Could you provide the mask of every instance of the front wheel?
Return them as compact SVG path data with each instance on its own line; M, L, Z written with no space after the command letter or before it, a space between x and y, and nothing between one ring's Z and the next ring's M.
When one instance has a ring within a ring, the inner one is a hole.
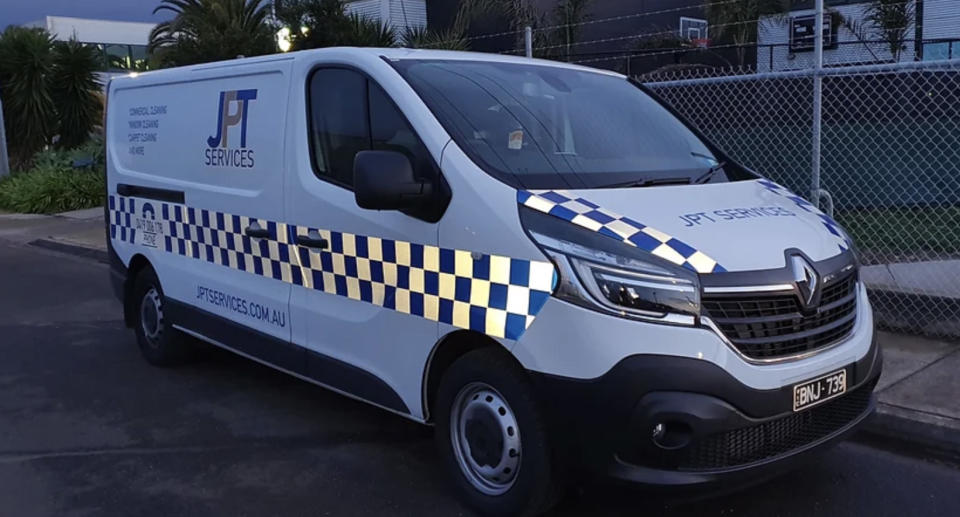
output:
M442 456L460 492L468 504L482 513L490 515L537 515L555 504L561 484L558 466L555 462L541 411L528 378L506 353L493 347L467 353L451 365L441 380L436 401L436 440Z

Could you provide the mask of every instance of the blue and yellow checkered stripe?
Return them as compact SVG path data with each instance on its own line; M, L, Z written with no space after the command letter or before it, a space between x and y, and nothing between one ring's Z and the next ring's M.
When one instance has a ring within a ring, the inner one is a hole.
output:
M785 198L791 201L797 206L805 211L816 215L829 233L835 237L840 251L844 252L852 247L852 241L842 229L838 223L832 218L818 209L814 204L800 197L778 184L766 179L762 179L757 181L769 191Z
M673 263L699 273L718 273L727 271L720 264L702 252L667 234L623 216L610 212L591 202L565 191L522 191L518 192L518 202L522 205L565 220L577 225L634 246Z
M153 213L164 235L156 240L158 249L348 298L501 338L518 339L532 323L554 289L557 279L553 265L545 261L534 261L301 226L227 214L174 204L110 196L111 238L144 246L142 229L136 228L137 214ZM313 250L293 243L296 235L318 234L330 244L326 250ZM254 239L243 234L243 230L255 222L270 232L270 239Z

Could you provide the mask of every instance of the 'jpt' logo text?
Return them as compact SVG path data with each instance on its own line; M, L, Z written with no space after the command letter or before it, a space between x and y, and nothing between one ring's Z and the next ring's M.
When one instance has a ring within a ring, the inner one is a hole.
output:
M229 167L250 168L254 167L254 151L247 148L247 129L249 102L257 99L257 89L252 89L242 90L224 91L220 93L217 130L216 135L207 138L208 149L205 150L205 165L217 167ZM239 147L229 145L230 128L240 125L239 136L235 130L232 136L239 137Z

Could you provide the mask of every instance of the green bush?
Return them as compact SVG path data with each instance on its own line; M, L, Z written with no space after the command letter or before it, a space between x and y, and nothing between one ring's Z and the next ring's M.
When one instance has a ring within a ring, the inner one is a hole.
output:
M104 202L105 180L102 141L94 140L78 148L67 151L47 150L36 154L33 159L34 167L26 171L16 172L0 181L0 209L24 213L55 213L99 206ZM73 168L74 160L86 160L93 159L92 166L79 169Z

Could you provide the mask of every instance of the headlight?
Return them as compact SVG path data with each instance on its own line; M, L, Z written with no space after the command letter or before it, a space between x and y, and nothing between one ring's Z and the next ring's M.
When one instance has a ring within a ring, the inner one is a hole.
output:
M524 209L521 218L534 240L553 260L559 269L560 281L555 296L575 304L614 315L664 323L693 325L700 311L698 275L632 246L576 226L552 216Z

